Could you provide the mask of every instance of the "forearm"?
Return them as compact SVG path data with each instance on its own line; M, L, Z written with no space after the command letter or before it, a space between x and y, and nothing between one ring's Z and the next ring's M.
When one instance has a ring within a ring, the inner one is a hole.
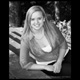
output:
M34 70L41 70L45 69L45 65L34 64L32 65L27 69Z
M46 65L42 65L31 62L28 63L24 62L25 63L21 62L20 63L20 64L23 69L30 70L41 70L45 69Z
M58 62L62 63L65 53L66 49L65 48L61 48L59 53L59 57L57 61Z
M27 68L26 66L25 69L27 70L42 70L53 71L53 65L45 65L37 64L33 64L31 65Z
M67 44L65 40L60 47L58 60L56 61L62 63L64 56L67 48Z
M33 63L29 63L23 66L23 68L27 70L41 70L45 69L46 65L37 64Z

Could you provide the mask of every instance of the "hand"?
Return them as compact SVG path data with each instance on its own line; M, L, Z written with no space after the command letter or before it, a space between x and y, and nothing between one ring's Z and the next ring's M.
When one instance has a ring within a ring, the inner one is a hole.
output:
M59 73L61 70L61 66L62 68L61 63L57 62L54 64L53 65L54 69L53 72L55 73Z
M46 65L45 68L45 70L49 71L53 71L53 65Z

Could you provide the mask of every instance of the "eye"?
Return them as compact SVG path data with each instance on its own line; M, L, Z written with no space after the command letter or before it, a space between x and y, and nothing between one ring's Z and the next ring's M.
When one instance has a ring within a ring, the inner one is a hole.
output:
M43 18L40 18L42 17L38 18L40 20Z
M34 18L32 18L31 21L34 21Z

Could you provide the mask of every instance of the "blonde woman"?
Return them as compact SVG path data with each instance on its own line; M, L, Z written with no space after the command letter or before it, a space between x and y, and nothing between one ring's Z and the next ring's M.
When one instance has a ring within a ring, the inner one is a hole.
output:
M58 29L54 24L48 21L46 14L44 10L41 6L36 6L38 5L34 6L30 7L31 8L27 11L25 20L24 24L24 28L23 33L21 39L20 55L20 63L22 67L23 68L27 70L42 70L53 71L55 73L59 73L61 70L62 66L62 62L64 58L65 52L67 48L68 47L66 42L60 31Z

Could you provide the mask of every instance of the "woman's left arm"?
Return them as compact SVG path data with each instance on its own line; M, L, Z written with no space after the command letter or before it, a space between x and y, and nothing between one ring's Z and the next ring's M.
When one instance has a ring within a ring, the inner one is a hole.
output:
M59 73L61 69L62 65L62 61L63 61L66 50L68 47L67 43L65 39L59 29L60 28L55 27L57 26L53 24L55 30L58 35L58 39L60 43L59 46L59 56L55 64L53 65L54 69L53 71L56 73Z
M62 61L63 61L66 50L66 42L64 41L60 46L59 56L56 63L53 65L54 69L53 72L55 73L59 73L61 71L62 65Z
M58 58L57 62L62 63L65 53L65 52L68 47L67 43L65 39L59 29L59 28L56 27L56 25L53 25L55 30L58 35L59 42L60 42L59 46L60 46L59 54L59 58Z
M64 41L61 46L59 52L59 56L57 61L58 63L62 63L62 61L63 61L66 50L65 46L66 48L66 41Z

